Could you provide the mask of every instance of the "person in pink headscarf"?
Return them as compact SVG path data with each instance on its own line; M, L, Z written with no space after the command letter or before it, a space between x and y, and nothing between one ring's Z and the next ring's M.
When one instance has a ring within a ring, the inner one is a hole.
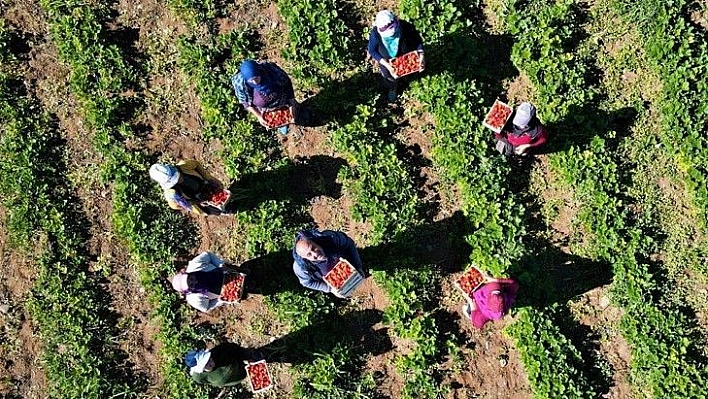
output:
M488 321L500 319L506 314L515 300L519 286L518 282L511 279L502 279L488 278L487 282L473 293L473 301L465 304L462 309L463 314L468 317L476 328L481 329Z

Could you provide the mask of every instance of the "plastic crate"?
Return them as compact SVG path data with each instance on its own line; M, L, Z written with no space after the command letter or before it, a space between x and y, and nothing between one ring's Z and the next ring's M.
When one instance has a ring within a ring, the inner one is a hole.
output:
M240 302L243 297L244 291L246 274L242 273L228 272L224 272L222 287L222 291L223 293L223 288L226 284L229 279L235 278L235 276L241 276L242 279L240 288L238 292L238 296L237 300L229 301L221 299L221 294L220 297L220 301L228 303L236 303Z
M263 112L263 117L267 123L269 115L282 112L287 112L288 118L285 123L277 124L268 124L268 128L273 129L293 123L294 123L294 116L290 107L282 107L272 110Z
M256 362L250 362L246 365L246 369L248 377L249 385L253 393L257 393L262 392L273 387L273 379L268 368L265 360L261 360ZM258 389L254 389L254 384L253 384L251 368L262 363L264 367L269 380L269 384L265 387L261 387Z
M455 287L459 290L468 301L473 301L472 294L483 285L484 285L487 279L487 275L477 268L477 267L473 266L464 272L454 283ZM466 276L471 274L478 275L481 277L479 284L478 282L471 292L466 292L460 284L460 280Z
M230 190L226 189L224 189L219 192L226 193L226 199L220 202L216 202L209 200L205 201L206 204L210 206L214 207L222 211L224 211L226 206L230 201L232 196Z
M500 133L504 127L508 122L509 119L513 113L513 108L507 104L497 99L496 99L494 103L490 109L487 113L484 119L483 124L485 127L489 128L496 133ZM500 126L494 126L489 123L489 118L493 111L500 107L507 110L508 114L505 119L503 124Z
M421 51L413 51L391 59L390 62L393 66L397 59L398 60L408 57L412 57L416 60L416 64L420 67L420 63ZM406 73L400 74L399 75L398 70L394 65L394 69L396 73L397 77L407 76L413 73L420 72L420 69L414 69Z
M344 297L350 297L364 280L364 278L345 258L340 258L339 262L324 276L324 280L333 291ZM339 268L347 268L351 275L342 283L341 287L334 286L330 280L330 276Z

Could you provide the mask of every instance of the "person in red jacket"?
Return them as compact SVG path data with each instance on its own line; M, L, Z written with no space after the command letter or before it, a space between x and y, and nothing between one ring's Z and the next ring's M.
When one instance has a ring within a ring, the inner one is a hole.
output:
M524 155L528 154L530 149L543 145L547 140L547 133L545 128L536 115L536 109L530 102L522 102L516 109L512 119L512 124L510 129L506 129L499 133L495 134L495 139L497 140L496 147L499 152L505 155Z
M473 301L465 304L462 309L463 314L471 321L476 328L481 329L488 321L501 319L508 311L515 300L519 286L518 282L511 279L502 279L488 278L486 283L473 293Z

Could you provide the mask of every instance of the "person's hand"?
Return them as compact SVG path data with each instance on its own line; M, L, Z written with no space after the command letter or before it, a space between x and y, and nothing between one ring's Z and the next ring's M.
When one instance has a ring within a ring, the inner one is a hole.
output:
M498 282L499 280L499 279L487 276L485 282L487 283Z
M419 54L419 62L420 66L419 70L420 72L424 71L425 67L425 64L424 55L423 51L420 51Z
M522 145L517 146L514 150L515 154L520 155L521 155L526 152L527 149L530 148L530 145L526 144Z
M269 128L268 124L265 120L262 115L257 115L258 122L264 127L267 128Z
M398 77L396 74L392 64L387 60L381 59L380 64L384 66L389 72L394 79L397 79Z

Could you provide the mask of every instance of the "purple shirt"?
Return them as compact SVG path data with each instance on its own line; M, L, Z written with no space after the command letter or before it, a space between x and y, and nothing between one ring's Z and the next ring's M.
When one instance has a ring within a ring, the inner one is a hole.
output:
M511 279L501 279L495 283L487 283L473 293L473 298L477 309L472 312L471 319L476 328L482 328L488 321L502 318L514 302L519 286L518 282ZM495 311L491 309L487 303L494 290L500 290L504 304L501 311Z

